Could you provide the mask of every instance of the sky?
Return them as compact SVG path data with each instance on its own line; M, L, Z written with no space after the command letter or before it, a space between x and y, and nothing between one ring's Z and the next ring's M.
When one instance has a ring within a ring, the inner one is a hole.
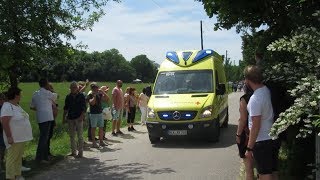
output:
M188 50L201 49L200 38L200 20L203 20L203 27L204 49L211 49L223 56L228 50L228 57L237 64L242 57L241 51L241 39L240 34L237 34L235 29L228 30L214 31L213 29L216 18L214 17L210 19L206 14L202 4L193 0L122 0L122 3L109 2L105 8L106 14L94 26L91 31L77 31L75 34L77 38L72 44L82 43L89 47L85 50L89 52L108 50L114 48L118 49L123 56L129 61L134 57L141 54L145 54L150 59L160 64L164 59L167 51Z

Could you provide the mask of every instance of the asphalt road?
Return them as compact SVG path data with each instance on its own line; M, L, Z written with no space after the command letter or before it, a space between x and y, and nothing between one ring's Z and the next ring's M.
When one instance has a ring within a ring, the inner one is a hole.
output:
M195 140L165 140L156 145L152 145L149 143L147 131L145 126L137 125L138 132L130 132L125 131L124 137L110 137L109 146L102 149L96 149L86 148L84 156L86 157L81 159L68 158L48 170L30 179L42 180L47 179L53 180L90 179L96 180L104 179L108 180L115 179L127 179L131 180L148 179L156 180L179 179L188 180L190 179L235 180L239 178L240 164L240 160L237 154L237 148L235 142L235 137L237 120L239 115L238 110L240 93L233 93L229 95L229 127L226 129L222 129L219 143L208 143L204 141L200 142Z

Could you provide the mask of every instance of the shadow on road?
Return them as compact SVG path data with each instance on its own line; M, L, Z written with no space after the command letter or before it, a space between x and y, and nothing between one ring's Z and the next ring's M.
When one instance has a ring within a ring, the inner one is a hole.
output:
M153 145L154 148L171 148L192 149L202 149L209 148L207 149L214 148L224 148L229 147L237 143L235 141L235 136L237 128L237 125L229 124L228 128L222 128L220 132L220 137L219 142L215 143L211 143L205 140L206 139L194 138L170 138L162 139L160 143Z
M53 174L45 174L45 173L41 176L33 178L32 179L40 180L41 179L62 179L60 180L69 179L87 179L94 180L109 179L107 180L116 179L121 179L132 180L143 179L141 175L146 173L151 175L154 174L164 174L175 173L175 171L170 168L153 169L151 165L146 164L142 163L127 163L119 165L112 165L108 166L107 163L99 161L99 159L95 158L81 158L83 159L68 160L63 163L61 163L56 167L57 171ZM116 159L108 160L109 161L116 161Z
M145 131L141 131L135 130L137 131L132 131L132 133L139 134L144 134L149 133Z

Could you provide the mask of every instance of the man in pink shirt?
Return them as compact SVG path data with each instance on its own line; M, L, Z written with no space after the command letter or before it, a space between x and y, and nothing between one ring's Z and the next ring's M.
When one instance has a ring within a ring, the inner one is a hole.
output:
M112 114L113 118L112 125L112 135L115 136L118 134L122 135L123 134L120 130L121 121L123 113L124 102L124 98L123 93L121 88L123 83L122 82L121 80L118 80L115 87L112 92ZM116 128L116 133L115 131Z

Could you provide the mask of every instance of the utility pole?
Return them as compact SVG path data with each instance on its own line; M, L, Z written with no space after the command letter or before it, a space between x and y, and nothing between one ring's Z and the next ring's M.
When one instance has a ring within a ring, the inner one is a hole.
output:
M202 21L201 19L200 24L201 38L201 50L203 50L203 34L202 25Z
M225 60L227 63L228 57L228 51L226 50Z

